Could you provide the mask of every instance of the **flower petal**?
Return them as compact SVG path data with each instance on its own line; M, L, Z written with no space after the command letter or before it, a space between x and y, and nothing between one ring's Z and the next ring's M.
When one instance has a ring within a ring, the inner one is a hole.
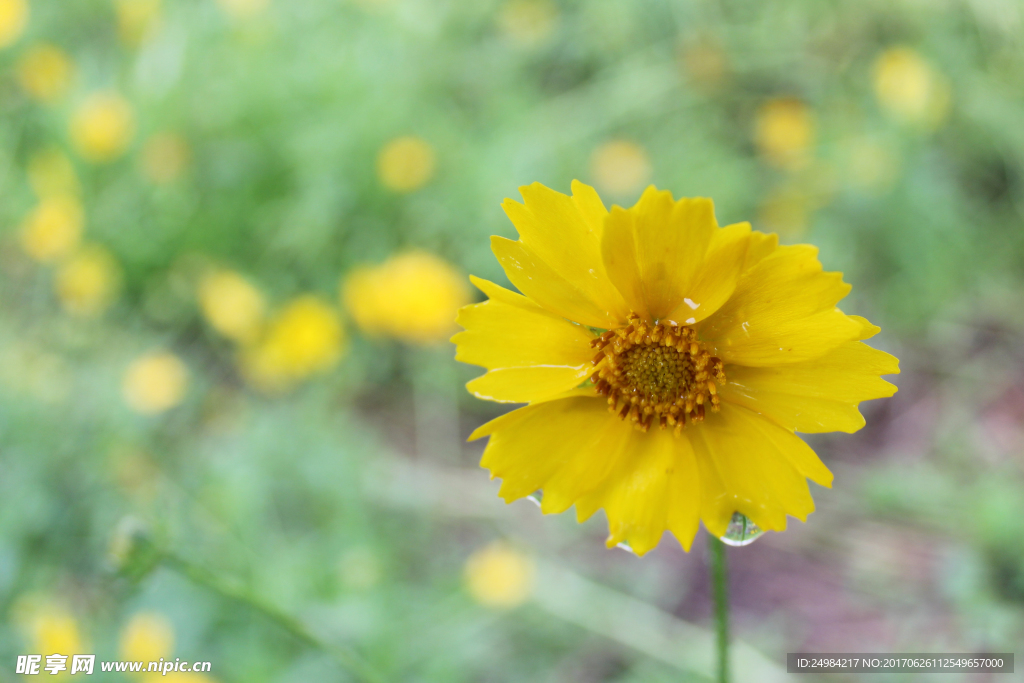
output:
M579 368L553 367L536 366L532 367L504 368L492 370L466 384L467 391L479 399L505 403L530 403L540 401L569 390L583 382L593 370L589 365Z
M851 433L863 427L865 422L858 409L859 402L893 395L898 388L878 376L899 373L898 359L858 341L849 341L814 360L773 367L755 367L730 366L727 384L719 389L722 400L744 406L769 418L787 429L807 433L838 431Z
M834 307L849 292L850 286L842 282L841 273L824 273L817 258L817 248L806 245L780 247L757 263L740 278L733 296L698 328L698 334L712 345L712 352L727 362L751 366L767 366L798 362L821 356L843 342L856 338L863 326Z
M457 345L456 360L490 369L535 366L576 368L588 364L595 352L589 344L594 337L588 328L573 324L561 317L550 313L527 298L485 280L471 276L471 281L489 297L489 301L462 307L455 321L466 330L453 336L451 341Z
M573 324L545 310L525 297L482 279L471 277L472 282L490 297L488 301L463 307L458 313L457 322L466 329L451 338L457 346L456 360L485 367L490 372L466 384L469 391L481 399L503 402L529 402L568 390L580 384L592 370L591 358L593 351L589 344L594 335L586 328Z
M632 310L651 320L662 318L680 305L703 262L705 254L717 230L712 201L705 198L683 198L675 202L670 192L657 190L651 185L630 210L614 207L606 220L602 244L602 254L608 275Z
M628 311L622 298L608 279L601 259L600 248L605 210L594 190L580 183L573 183L574 196L570 197L536 183L520 188L524 200L523 205L507 198L502 206L518 231L521 240L516 242L492 237L492 248L513 284L524 294L551 311L571 320L593 326L607 328L625 320Z
M693 444L701 474L702 518L710 532L722 536L729 518L734 511L743 513L764 529L779 531L786 529L786 515L791 515L803 521L815 509L805 477L812 473L816 479L830 484L832 477L804 442L791 433L744 408L724 403L719 413L710 413L704 422L687 430Z
M491 434L480 465L491 471L491 477L503 479L499 494L507 503L540 490L562 468L571 463L578 467L582 457L594 470L587 476L593 476L614 461L619 451L615 444L622 443L632 430L632 426L608 414L604 399L573 397L530 405L498 418L485 426L495 425L485 433Z
M685 289L686 296L679 305L667 315L665 319L681 324L695 324L711 316L731 297L746 263L746 257L751 241L750 223L739 223L715 231L700 269L691 283Z
M666 529L670 529L688 551L697 530L700 490L695 457L686 437L676 437L669 431L657 430L646 434L633 430L615 466L601 485L577 501L577 516L582 521L592 515L597 509L604 508L609 524L608 548L625 541L639 556L657 546Z

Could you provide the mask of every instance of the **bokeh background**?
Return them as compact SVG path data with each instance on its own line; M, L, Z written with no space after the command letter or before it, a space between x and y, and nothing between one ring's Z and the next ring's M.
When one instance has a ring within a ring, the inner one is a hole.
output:
M902 358L897 396L863 406L869 425L858 434L811 439L836 476L834 490L814 490L819 510L805 523L730 551L736 654L746 680L782 680L787 651L1011 652L1024 634L1024 267L1024 8L1014 0L864 0L856 3L705 0L0 0L0 681L13 680L17 653L96 653L99 658L209 660L213 671L178 681L359 681L340 661L354 655L391 681L703 681L711 674L708 583L702 534L688 555L669 537L644 559L605 546L602 514L578 526L571 513L545 519L528 500L506 506L477 462L483 446L463 441L472 429L505 408L474 401L461 387L479 371L453 362L453 310L480 297L468 285L468 272L507 284L489 249L488 235L515 235L498 204L534 180L566 193L573 178L596 185L608 203L630 205L650 181L681 195L712 196L721 224L750 219L760 229L821 246L821 261L855 285L843 309L869 317L884 330L872 343Z

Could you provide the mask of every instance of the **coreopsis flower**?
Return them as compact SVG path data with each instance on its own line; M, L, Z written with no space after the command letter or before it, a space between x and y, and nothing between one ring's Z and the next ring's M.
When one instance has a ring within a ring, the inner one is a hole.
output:
M478 428L470 438L490 437L481 465L503 480L499 494L508 502L542 490L542 512L555 514L575 505L580 522L604 507L610 525L609 546L625 542L640 555L656 546L667 528L688 550L702 520L709 532L722 537L734 512L743 513L762 529L783 531L790 515L803 521L815 509L806 479L829 488L833 474L794 432L855 431L864 425L858 402L892 395L897 389L878 376L898 372L898 360L861 342L880 330L862 317L847 315L835 306L851 290L839 273L824 273L812 245L778 246L776 236L752 230L747 222L719 227L709 198L673 199L669 192L648 188L634 207L606 209L594 189L575 181L571 198L537 184L521 188L524 204L507 199L503 207L520 233L518 241L493 236L492 249L519 294L478 278L471 279L490 299L461 309L457 320L466 330L454 336L458 360L486 367L487 373L466 385L477 398L527 404Z
M27 23L29 14L29 6L27 0L0 0L0 48L4 48L14 43L22 34Z
M20 234L22 248L32 258L43 263L55 261L73 252L80 244L85 221L84 210L77 197L70 195L56 195L43 198L24 220Z
M61 98L68 90L74 70L74 65L70 57L62 50L56 46L48 43L40 43L30 48L20 59L17 66L17 73L21 86L35 99L45 102L53 102Z
M69 313L77 316L92 317L103 313L116 299L121 282L121 273L119 265L111 253L99 245L88 245L59 266L54 276L54 288L62 307Z
M217 270L205 275L199 285L198 292L199 303L204 316L213 328L223 335L237 342L246 343L253 341L258 337L263 327L266 307L263 295L251 282L238 273L228 270Z
M303 295L292 300L268 323L262 337L242 353L243 371L257 387L271 392L283 390L308 377L329 371L335 367L347 349L347 335L336 310L314 295Z
M800 100L792 98L778 98L766 102L758 109L755 121L755 141L759 151L767 161L773 165L789 170L795 170L805 167L809 161L814 139L814 117L808 106Z
M92 163L105 163L115 160L125 152L134 137L135 129L135 115L131 104L116 92L99 92L88 97L73 114L69 129L71 141L81 156Z
M921 55L910 47L894 47L883 52L876 60L874 66L874 88L877 99L886 112L898 120L930 129L938 128L947 118L951 102L951 89L947 78Z
M19 599L12 607L12 620L20 627L30 652L45 654L83 652L87 646L83 643L78 622L73 613L62 603L50 597L37 594L29 594Z
M429 345L444 341L455 331L454 319L458 309L472 300L463 276L455 267L429 252L414 251L390 257L380 265L356 267L342 282L342 301L360 329L370 336L389 336L412 344Z

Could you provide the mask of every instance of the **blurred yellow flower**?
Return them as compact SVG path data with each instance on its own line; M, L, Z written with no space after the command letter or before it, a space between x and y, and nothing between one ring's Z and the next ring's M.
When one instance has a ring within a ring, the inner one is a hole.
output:
M27 651L44 655L56 653L69 655L83 652L83 644L77 620L66 608L46 597L38 595L30 595L20 599L12 609L13 620L18 623L26 638Z
M876 97L884 109L893 117L904 122L934 128L943 123L949 111L950 99L950 87L945 77L917 52L907 47L896 47L883 52L874 63L874 86Z
M70 159L60 150L56 148L50 148L35 153L30 158L27 165L27 172L29 183L36 195L41 199L54 196L71 195L77 196L80 192L80 187L74 167Z
M634 143L622 140L613 140L602 145L596 149L591 158L591 172L594 177L596 185L608 192L621 195L639 191L650 178L652 170L649 158L645 149Z
M764 103L758 110L755 123L755 141L759 150L769 163L782 168L794 170L805 167L810 159L811 149L814 143L815 131L813 112L802 101L792 98L777 98Z
M163 132L152 135L145 143L142 152L142 169L146 176L153 182L159 184L166 184L175 181L184 171L190 162L191 152L187 141L180 135L170 132Z
M238 342L249 342L255 340L262 328L265 306L263 296L250 282L236 272L224 270L209 273L201 280L198 291L199 303L204 316L213 328L226 337Z
M248 376L258 387L269 390L283 389L296 381L314 374L327 371L335 366L345 349L346 339L342 324L336 310L313 295L304 295L293 300L272 320L263 338L243 355L243 366Z
M512 608L525 602L531 595L534 585L535 564L531 557L503 542L499 541L479 549L468 558L464 570L466 585L471 596L479 603L488 607L499 608Z
M160 413L178 405L184 398L188 382L188 370L182 361L175 355L169 352L157 352L142 356L131 363L124 376L122 386L123 396L129 407L140 414L149 415Z
M436 161L434 148L421 138L413 136L403 136L390 141L380 152L377 159L377 170L380 181L389 189L399 192L410 192L420 188L434 177Z
M21 35L27 22L29 14L29 8L27 0L0 0L0 48L6 47L14 43Z
M20 234L22 247L28 255L40 262L49 262L66 255L77 247L81 239L84 222L84 210L77 199L68 194L43 198L37 206L25 219Z
M449 263L427 252L415 251L391 257L379 266L357 268L343 281L342 298L347 309L359 327L368 335L386 335L416 344L429 344L446 340L455 329L455 317L459 308L470 302L470 294L463 275Z
M81 316L95 316L106 310L115 299L120 285L120 270L114 257L105 249L98 245L90 245L82 249L59 267L55 274L54 286L57 296L62 306L68 313Z
M170 658L174 645L174 630L172 624L164 615L154 612L141 612L134 614L121 632L119 646L119 655L122 660L147 662Z
M122 41L129 46L138 46L159 23L161 12L161 0L117 0L116 7L119 34Z
M61 98L68 90L73 72L73 64L70 58L63 50L49 43L40 43L28 49L20 59L17 66L17 76L22 87L33 97L40 101L51 102Z
M530 46L538 44L551 36L558 21L558 9L551 0L509 0L501 9L498 21L499 28L503 34L514 42L524 46Z
M270 4L270 0L217 0L218 4L225 13L234 20L245 20L256 16L264 12Z
M100 92L92 95L83 102L73 115L70 125L71 140L81 156L89 161L97 163L112 161L123 154L133 138L135 130L135 117L131 104L116 92Z

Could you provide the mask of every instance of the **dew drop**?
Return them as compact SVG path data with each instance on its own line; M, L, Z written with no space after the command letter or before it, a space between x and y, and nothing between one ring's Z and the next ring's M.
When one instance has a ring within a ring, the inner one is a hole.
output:
M627 542L621 542L616 545L616 547L625 551L631 554L636 555L635 551L631 547Z
M525 497L526 499L541 507L541 504L543 493L542 491L538 491Z
M741 513L735 511L729 523L725 535L720 540L724 543L731 546L737 547L749 545L764 534L764 531L757 526L754 522Z

